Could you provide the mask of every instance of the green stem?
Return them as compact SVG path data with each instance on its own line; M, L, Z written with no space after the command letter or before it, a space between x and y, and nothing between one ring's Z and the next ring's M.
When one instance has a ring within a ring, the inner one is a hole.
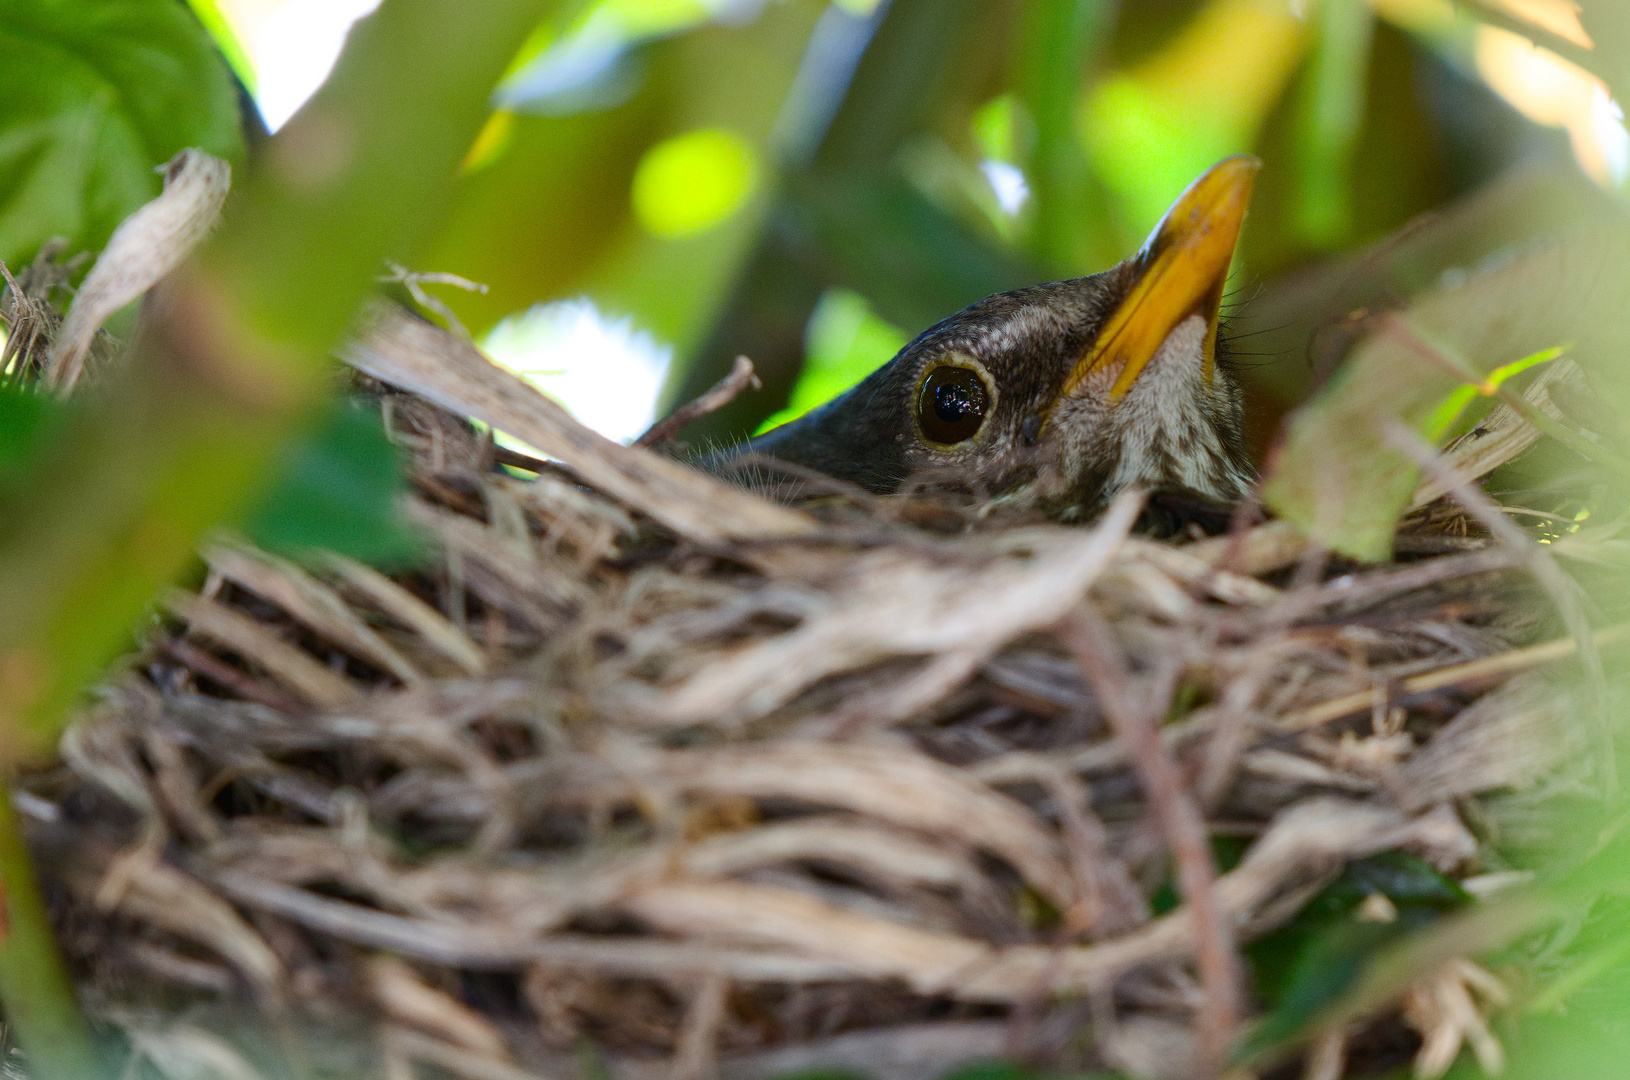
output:
M0 887L3 891L4 926L0 942L0 999L5 1002L6 1021L18 1032L20 1045L28 1057L30 1075L38 1080L92 1080L109 1074L106 1063L99 1057L90 1028L81 1012L55 940L47 909L41 898L31 862L7 788L0 788Z

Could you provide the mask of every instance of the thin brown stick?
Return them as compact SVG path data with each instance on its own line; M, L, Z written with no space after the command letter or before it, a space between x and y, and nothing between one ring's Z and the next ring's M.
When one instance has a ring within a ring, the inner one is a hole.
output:
M1486 548L1464 553L1448 555L1395 569L1379 570L1359 575L1345 575L1322 585L1310 585L1297 589L1287 589L1277 603L1256 613L1259 626L1266 628L1285 627L1328 608L1328 617L1349 617L1392 597L1416 591L1437 583L1526 565L1522 554L1503 548Z
M1344 1025L1334 1024L1323 1029L1315 1035L1304 1065L1303 1080L1340 1080L1345 1069L1347 1053L1347 1033Z
M261 682L186 640L178 638L170 638L159 641L159 648L181 664L246 700L258 703L288 715L299 715L306 707L296 698Z
M1298 647L1293 639L1281 638L1256 651L1228 684L1221 697L1198 784L1202 804L1209 810L1218 807L1233 781L1238 764L1246 751L1260 715L1255 705L1263 686L1285 655Z
M1344 695L1285 715L1277 721L1276 727L1284 731L1303 731L1345 717L1372 710L1393 698L1433 692L1455 686L1506 677L1539 665L1569 658L1577 654L1580 645L1575 637L1565 637L1421 673L1402 680L1393 688L1378 686ZM1599 629L1591 635L1595 648L1600 649L1630 642L1630 622Z
M1131 930L1149 919L1147 905L1123 862L1111 851L1105 826L1092 809L1090 790L1074 773L1057 764L1040 777L1054 805L1081 898L1076 912L1066 913L1066 924L1074 923L1093 940L1102 940Z
M250 617L217 601L172 588L161 600L167 610L177 618L186 622L191 633L216 642L264 669L280 682L310 703L326 707L337 707L351 702L361 695L359 690L351 683Z
M1237 952L1234 927L1220 911L1212 890L1217 876L1203 817L1184 784L1178 765L1162 743L1159 719L1148 707L1138 708L1132 700L1128 665L1125 657L1097 612L1083 607L1061 624L1060 635L1095 689L1115 736L1127 746L1155 817L1176 863L1183 899L1192 913L1196 960L1205 997L1197 1019L1198 1038L1207 1075L1220 1075L1243 1009L1243 972Z
M536 474L544 472L551 467L551 463L545 460L501 445L493 444L491 448L493 464L508 466Z
M642 448L651 448L668 442L688 424L721 408L733 400L747 388L762 389L762 383L755 373L751 360L745 356L737 356L730 372L700 396L676 409L637 438L632 445Z

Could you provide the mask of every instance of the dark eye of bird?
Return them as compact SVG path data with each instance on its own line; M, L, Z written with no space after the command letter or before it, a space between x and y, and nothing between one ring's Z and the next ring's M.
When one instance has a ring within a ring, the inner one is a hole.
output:
M923 382L917 405L918 419L923 435L932 442L949 445L963 442L978 433L989 406L990 396L984 381L978 372L964 367L944 365L934 369Z

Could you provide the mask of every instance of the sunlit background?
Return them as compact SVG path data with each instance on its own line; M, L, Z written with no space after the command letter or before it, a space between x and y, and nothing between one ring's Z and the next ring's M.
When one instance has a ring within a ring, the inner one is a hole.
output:
M1365 64L1374 19L1389 24L1485 85L1533 124L1564 131L1578 168L1604 190L1623 191L1630 168L1630 145L1621 108L1601 80L1553 50L1439 0L1210 0L1196 5L1179 30L1122 65L1106 65L1073 105L1075 134L1121 230L1106 246L1121 253L1198 169L1229 152L1252 148L1300 69L1310 84L1339 87L1343 70ZM666 340L662 326L642 324L642 310L600 306L586 295L539 295L480 332L491 356L526 376L608 437L629 441L653 421L675 355L697 342ZM505 155L517 116L593 112L628 100L640 75L628 47L710 23L742 27L763 15L764 0L603 0L589 6L566 33L536 43L497 94L495 115L466 165L477 172ZM647 238L697 243L754 209L773 170L765 149L728 127L714 124L662 138L642 151L619 198ZM271 130L280 127L323 82L353 22L376 7L376 0L222 0L194 5L221 38ZM1030 199L1027 152L1036 122L1010 92L975 107L965 141L978 159L972 168L952 148L959 139L923 140L901 157L904 173L940 203L972 208L981 228L1005 243L1023 239ZM839 392L894 352L918 327L898 327L879 317L859 291L829 286L806 319L803 370L774 422L797 415ZM1317 168L1303 183L1290 214L1310 252L1352 240L1352 211L1343 192ZM1542 29L1559 51L1592 49L1572 0L1488 0L1477 7ZM1335 171L1356 152L1357 124L1334 118L1335 139L1309 141L1314 162ZM771 151L796 155L797 129L809 116L778 116ZM874 3L852 0L833 5L852 19L866 17ZM1362 108L1337 92L1324 109Z

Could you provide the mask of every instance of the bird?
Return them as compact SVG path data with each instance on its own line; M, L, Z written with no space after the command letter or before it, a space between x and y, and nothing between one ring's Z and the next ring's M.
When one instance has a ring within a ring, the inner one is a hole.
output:
M1021 288L987 297L927 329L851 390L803 416L712 456L706 467L727 474L769 457L886 495L915 484L949 483L986 495L992 504L1065 522L1091 520L1121 491L1135 487L1220 506L1237 503L1254 483L1255 471L1245 445L1242 396L1232 363L1217 351L1218 325L1224 286L1261 161L1240 154L1217 163L1184 189L1135 255L1101 273Z

